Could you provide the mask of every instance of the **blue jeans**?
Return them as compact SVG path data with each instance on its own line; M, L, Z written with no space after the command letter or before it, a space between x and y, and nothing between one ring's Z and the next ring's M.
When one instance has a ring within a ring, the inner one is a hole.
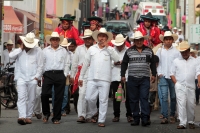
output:
M162 96L159 84L158 85L158 93L159 101L161 108L160 112L161 111L160 113L163 115L162 106Z
M129 101L131 109L131 110L133 113L133 117L135 122L140 122L140 116L143 122L147 122L149 118L150 112L149 104L148 100L150 84L150 78L148 77L138 78L130 76L128 78L127 89L129 97ZM139 103L139 102L140 100L141 110L141 117L139 113L140 112Z
M62 105L61 114L64 113L66 105L67 105L68 101L68 87L70 86L65 86L64 95ZM52 88L52 105L54 108L54 85ZM52 111L53 113L53 108Z
M173 117L175 116L176 106L176 96L175 91L174 84L171 79L168 79L164 77L161 77L160 80L159 84L161 93L162 102L161 106L164 118L168 118L168 90L169 88L170 96L170 116L174 116Z

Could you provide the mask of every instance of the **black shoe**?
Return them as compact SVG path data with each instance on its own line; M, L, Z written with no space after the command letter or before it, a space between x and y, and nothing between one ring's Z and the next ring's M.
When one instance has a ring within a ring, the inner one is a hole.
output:
M131 126L135 126L139 125L140 122L133 121L131 124Z
M145 126L150 125L150 121L144 122L146 121L142 121L142 126Z

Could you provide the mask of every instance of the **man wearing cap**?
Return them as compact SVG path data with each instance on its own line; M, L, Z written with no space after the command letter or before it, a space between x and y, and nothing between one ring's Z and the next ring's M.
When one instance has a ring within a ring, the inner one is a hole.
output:
M85 44L77 47L77 48L73 57L72 69L71 74L71 82L74 86L73 87L73 92L75 92L78 87L78 80L80 73L84 60L84 58L89 48L93 45L94 41L93 37L92 36L92 31L88 29L87 28L84 32L84 36L80 37L84 39ZM78 118L80 118L76 121L79 122L84 123L86 119L86 110L87 106L85 97L87 81L87 73L88 73L87 71L83 79L83 86L81 87L79 87L79 92L78 107L77 105L78 111Z
M131 110L133 114L133 117L134 121L130 124L133 126L139 125L140 121L140 117L142 121L142 126L146 126L150 124L148 121L150 117L150 111L148 99L150 86L150 81L153 82L155 81L156 71L156 64L154 60L154 54L152 50L148 47L143 44L144 40L148 38L147 36L143 36L141 32L140 31L136 31L133 38L130 38L131 41L134 41L134 46L133 46L127 50L123 58L121 66L121 79L124 84L126 80L125 75L128 66L128 79L127 88L130 104ZM139 102L141 106L141 115L140 113ZM151 79L150 76L150 68L152 73Z
M51 119L54 124L60 124L61 115L61 111L63 98L66 82L66 78L69 72L70 64L69 57L66 50L62 47L58 45L63 41L64 37L59 35L57 32L52 32L52 34L45 37L46 41L51 45L45 48L44 48L43 52L44 56L44 71L43 75L44 81L43 81L41 98L42 102L42 109L44 117L43 116L43 121L45 124L48 120L50 115L49 96L50 97L52 93L52 88L54 85L54 99L53 114L54 114L52 119Z
M64 38L68 38L66 39L70 38L75 39L77 45L82 45L84 43L82 39L80 39L78 30L72 25L73 20L74 22L75 16L67 15L63 16L65 17L60 17L61 25L54 30L56 32L58 32L58 34L64 36Z
M18 81L17 82L18 99L17 103L19 115L18 122L19 124L23 125L32 123L31 119L32 117L33 109L35 101L37 84L40 78L41 78L43 65L43 56L41 48L35 46L37 45L39 40L34 38L35 37L34 33L29 33L24 37L25 36L20 36L21 41L22 39L23 44L20 45L20 48L16 49L9 54L10 59L16 60L16 64L15 73L14 71L15 76L14 80Z
M92 36L97 43L98 41L98 44L91 46L87 52L87 53L84 60L83 65L79 79L79 85L82 87L84 83L83 82L84 77L86 74L87 69L88 69L88 73L86 95L86 99L88 106L88 117L92 117L97 111L97 107L96 104L98 96L99 96L99 113L98 126L101 127L105 127L105 123L106 115L108 104L108 97L111 79L111 61L117 62L119 61L119 57L115 50L107 44L113 38L112 33L108 32L107 32L105 28L102 28L98 31L93 32ZM96 122L94 119L91 121Z
M190 129L194 129L195 127L194 123L195 115L195 78L197 75L198 79L198 85L196 86L200 87L200 68L199 61L198 61L194 58L190 56L190 46L187 41L183 41L183 42L178 45L180 46L177 46L178 51L180 51L181 55L181 57L175 59L172 64L171 69L170 75L172 80L175 85L176 96L178 109L178 114L180 121L179 126L178 124L177 129L185 129L188 121L189 127Z
M181 56L179 51L174 47L173 48L172 43L178 39L178 38L177 34L172 34L172 32L170 31L166 31L163 36L161 33L159 39L163 42L163 46L157 50L156 54L159 58L159 63L157 69L157 73L159 77L159 85L161 92L162 103L161 106L163 114L163 118L161 122L161 124L168 124L168 89L170 93L170 123L175 123L175 119L176 103L176 96L174 87L174 83L172 81L170 77L170 70L173 60L178 57Z
M113 95L115 95L121 82L120 72L121 70L121 65L123 57L125 53L128 48L125 44L126 38L124 38L122 34L118 34L115 39L116 40L111 40L112 44L114 44L114 50L118 53L119 57L119 62L112 62L113 68L112 66L112 71L111 86L113 93ZM118 99L114 98L113 101L114 119L111 121L115 122L119 122L120 118L120 103L122 103L116 100ZM128 97L127 92L126 90L125 92L126 94L126 101L125 103L127 111L126 115L127 119L128 122L132 122L132 115L131 111ZM124 88L124 84L122 84L124 90L127 88ZM128 75L128 73L126 73L126 78ZM127 84L127 83L128 82L124 83Z
M101 27L100 23L103 21L101 18L94 16L92 17L87 18L87 19L90 23L90 30L92 31L99 30Z
M9 39L7 43L5 43L5 45L7 49L4 50L2 55L2 59L1 62L3 63L1 63L3 66L4 67L8 64L6 63L11 63L9 68L8 71L14 72L14 64L13 63L15 60L9 58L9 53L13 51L13 46L14 44L10 38L10 41Z

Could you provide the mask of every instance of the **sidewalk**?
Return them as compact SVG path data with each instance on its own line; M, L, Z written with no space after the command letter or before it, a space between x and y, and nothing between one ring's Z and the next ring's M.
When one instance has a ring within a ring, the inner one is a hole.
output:
M120 122L114 123L112 122L113 114L112 105L112 101L109 101L109 105L107 115L106 124L105 122L106 126L105 128L101 128L97 126L97 124L90 123L80 124L76 122L77 118L77 114L75 112L73 108L73 105L71 105L71 113L65 117L62 117L61 124L59 125L55 125L49 120L48 124L43 124L42 120L38 120L34 117L32 120L33 124L26 125L24 126L20 125L17 123L18 113L17 109L9 110L11 109L6 109L2 108L2 114L0 120L0 133L20 133L24 132L31 133L65 133L63 132L72 133L134 133L132 132L139 133L192 133L200 133L200 127L196 126L196 129L192 130L193 129L177 130L176 127L179 123L162 125L161 126L159 117L160 115L159 111L153 111L151 115L151 125L147 127L138 126L134 127L129 125L131 124L127 122L125 115L126 114L125 109L125 104L121 102L121 115ZM196 109L196 116L195 114L196 121L200 121L200 105L197 105L195 111Z

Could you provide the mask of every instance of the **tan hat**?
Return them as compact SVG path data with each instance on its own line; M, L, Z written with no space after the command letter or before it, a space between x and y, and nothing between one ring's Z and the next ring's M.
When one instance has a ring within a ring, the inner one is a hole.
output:
M84 36L79 36L84 39L85 38L91 37L93 32L89 29L86 29L84 32Z
M180 45L176 47L178 51L182 52L185 51L190 48L190 46L188 42L186 41L184 41L178 44Z
M26 34L25 38L24 36L19 36L23 43L27 48L33 48L38 44L39 40L40 39L35 39L35 34L31 32L27 34Z
M60 42L58 43L63 42L64 37L62 36L58 36L60 35L56 32L52 32L52 34L50 35L46 35L46 37L45 38L47 43L51 44L50 39L53 38L60 38Z
M63 47L68 47L71 43L72 42L68 42L68 41L65 37L60 45Z
M9 44L14 45L13 41L10 39L3 45L7 46L7 44Z
M175 42L178 38L178 35L176 34L172 34L172 32L170 31L165 31L164 35L160 34L159 38L163 43L164 37L171 37L169 36L173 37L173 38Z
M135 35L132 35L129 39L130 41L134 41L132 40L137 39L144 38L145 41L148 37L149 36L143 36L141 32L139 31L137 31L133 34Z
M192 48L190 48L190 53L195 53L197 56L198 52L198 51Z
M124 38L122 34L118 34L115 38L115 40L111 40L112 44L114 44L116 46L122 46L120 45L124 44L125 40L126 42L127 37Z
M110 42L113 38L113 34L111 32L107 32L105 28L100 28L99 31L97 30L92 33L92 36L97 43L98 41L97 36L101 33L105 34L109 37L108 38L107 42Z

